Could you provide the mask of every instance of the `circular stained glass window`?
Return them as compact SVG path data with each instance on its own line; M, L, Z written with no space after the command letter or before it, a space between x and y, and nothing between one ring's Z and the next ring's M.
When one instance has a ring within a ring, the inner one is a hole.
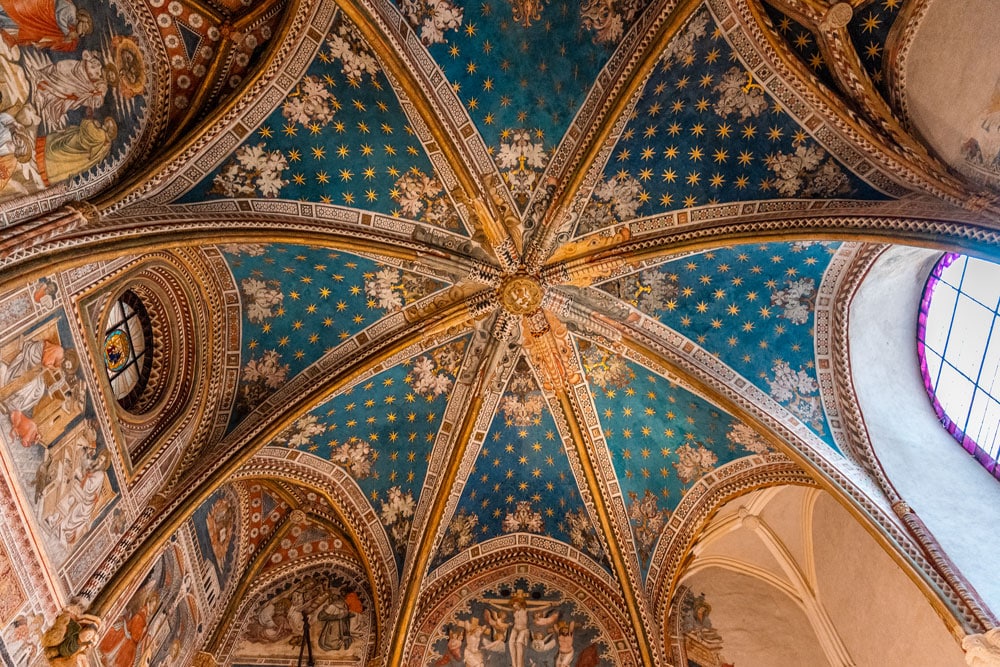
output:
M103 349L106 370L114 394L121 406L128 410L134 406L148 383L152 362L152 329L147 311L140 298L133 291L127 291L113 304L106 323Z
M940 421L959 443L996 476L1000 477L1000 467L997 462L1000 451L1000 321L1000 265L948 252L936 264L928 279L921 302L918 323L918 350L924 383Z

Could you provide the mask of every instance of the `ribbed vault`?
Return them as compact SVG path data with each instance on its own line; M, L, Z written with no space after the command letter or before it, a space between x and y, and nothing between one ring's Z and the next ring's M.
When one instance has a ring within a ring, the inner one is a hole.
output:
M290 664L303 613L314 622L324 664L451 664L482 649L511 657L574 655L578 665L671 665L683 576L701 532L722 505L756 489L789 484L822 488L870 533L955 633L984 630L989 613L900 506L860 431L845 361L844 312L881 244L911 245L1000 259L996 195L961 176L922 142L899 111L894 64L873 65L865 39L889 51L916 22L916 9L878 10L893 31L865 29L862 3L779 0L544 2L304 1L253 5L221 1L135 8L163 40L142 53L161 68L143 103L162 120L106 171L84 172L25 208L7 207L0 255L2 303L28 303L20 320L4 320L0 351L5 370L33 340L76 351L84 394L77 408L60 407L76 430L45 430L47 448L89 438L107 460L105 494L69 540L55 528L32 547L51 570L48 596L100 621L98 649L107 665L140 648L165 663L235 664L271 647L279 664ZM115 290L158 261L186 301L185 367L166 427L131 450L115 420L128 419L108 393L100 325ZM23 503L45 522L44 493L29 501L28 477L43 465L42 452L10 433L4 455ZM169 641L139 647L123 629L141 615L167 620ZM162 52L184 48L193 56L171 71ZM58 297L40 302L50 281Z

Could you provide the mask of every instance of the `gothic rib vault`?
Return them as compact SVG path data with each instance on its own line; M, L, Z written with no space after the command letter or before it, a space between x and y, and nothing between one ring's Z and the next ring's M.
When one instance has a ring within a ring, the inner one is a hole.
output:
M947 522L907 493L882 462L854 384L850 335L873 324L851 320L853 298L907 246L998 258L996 175L989 138L968 130L962 149L929 142L922 90L907 88L908 58L926 57L921 32L941 2L784 0L396 2L306 0L262 3L152 1L86 8L99 21L64 53L5 27L6 127L11 137L0 198L0 436L4 479L0 563L10 602L0 606L0 658L10 664L294 665L305 611L321 664L616 665L870 663L879 653L851 614L876 624L877 602L899 614L893 632L913 634L904 664L960 664L966 634L989 649L992 589L965 563ZM106 330L112 303L128 291L147 305L153 351L148 387L128 410L112 394ZM40 95L74 59L97 96L90 102ZM886 584L861 614L841 592L867 576ZM740 620L752 601L782 613ZM98 142L72 157L58 142ZM40 147L33 157L17 148L23 135ZM97 73L83 73L90 58L103 59Z

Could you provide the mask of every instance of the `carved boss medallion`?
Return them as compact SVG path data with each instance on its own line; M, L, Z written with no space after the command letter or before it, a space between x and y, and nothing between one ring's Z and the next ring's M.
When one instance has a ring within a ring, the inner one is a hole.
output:
M523 274L519 274L511 277L504 282L500 289L500 298L505 310L514 315L525 315L533 312L540 307L543 293L543 289L536 279Z

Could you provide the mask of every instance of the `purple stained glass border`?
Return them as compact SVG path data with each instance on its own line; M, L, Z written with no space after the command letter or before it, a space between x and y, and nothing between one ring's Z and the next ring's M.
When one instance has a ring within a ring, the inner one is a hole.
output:
M926 282L920 301L917 324L917 348L921 374L925 388L930 399L934 410L940 422L962 447L996 478L1000 480L1000 467L997 460L987 452L955 422L947 414L937 397L933 380L930 376L926 356L925 342L928 312L933 298L934 290L941 278L942 272L963 255L955 253L945 253L935 265Z

